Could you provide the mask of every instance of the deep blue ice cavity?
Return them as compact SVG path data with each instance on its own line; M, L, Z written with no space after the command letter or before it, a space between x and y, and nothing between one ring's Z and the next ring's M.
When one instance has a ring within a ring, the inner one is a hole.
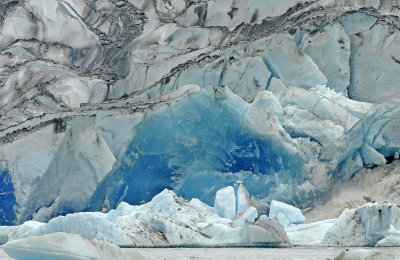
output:
M16 217L14 210L14 206L16 205L16 200L14 194L14 188L9 174L6 170L2 170L0 167L0 182L1 180L0 187L0 225L11 225L13 224Z
M114 207L121 201L125 201L131 204L139 204L150 200L165 188L172 188L180 195L187 199L196 197L212 206L216 190L227 185L231 185L238 180L244 182L250 193L267 196L270 188L275 184L268 175L281 171L282 165L270 141L254 133L245 123L244 117L249 105L239 97L233 94L218 96L213 88L207 88L185 99L156 111L148 113L143 121L136 129L136 134L128 148L119 166L100 187L94 199L94 204L98 203L106 197L110 207Z

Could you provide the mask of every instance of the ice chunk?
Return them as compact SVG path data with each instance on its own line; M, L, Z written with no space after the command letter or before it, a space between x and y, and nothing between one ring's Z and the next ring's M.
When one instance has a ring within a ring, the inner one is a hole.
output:
M258 92L263 91L267 87L269 78L270 78L271 74L263 60L259 55L254 57L244 57L236 58L232 57L233 62L232 60L226 65L222 75L222 85L228 86L235 93L242 97L246 101L250 102L254 99Z
M361 146L361 155L363 160L363 164L368 167L376 166L378 165L382 165L386 164L386 160L384 156L378 152L373 148L370 146L366 144L363 144L362 148Z
M333 226L337 219L330 219L306 224L292 225L285 228L288 237L290 242L295 246L320 246L323 239L327 231Z
M400 229L400 211L399 206L387 203L383 204L373 203L368 203L351 210L347 209L341 214L337 221L327 232L322 242L324 245L337 246L375 246L379 240L383 239L386 236L393 236L393 232L388 234L388 231L392 225L392 229Z
M214 206L215 210L219 216L225 218L232 219L235 217L236 213L236 198L235 194L234 189L231 185L221 189L217 191L215 198L215 201Z
M272 200L270 206L269 218L272 219L275 217L279 220L280 224L284 226L287 226L291 224L300 224L305 222L305 218L302 213L301 210L291 205L281 202L274 200Z
M263 228L266 232L268 239L268 241L275 241L276 245L285 246L290 246L291 244L289 240L285 231L276 218L271 220L267 216L263 215L262 215L260 216L259 216L254 224L256 226Z
M251 206L251 202L248 191L247 190L243 184L241 183L239 186L237 194L237 214L242 213L240 212L244 211Z
M258 213L256 208L254 207L248 207L247 209L236 215L232 222L232 225L235 227L242 226L247 222L253 223L257 218L258 217Z
M321 71L328 79L328 86L338 92L346 91L350 83L350 68L349 64L350 54L350 41L343 28L337 21L336 23L325 26L323 30L316 33L316 34L304 36L300 48L311 57Z
M77 259L96 260L103 260L114 259L118 260L127 259L124 255L122 251L118 246L104 242L86 239L78 235L65 233L54 233L47 235L27 238L10 242L2 246L2 249L10 256L18 260L28 260L41 259L41 260L64 259L79 260ZM132 259L141 260L145 258L136 252Z
M275 77L272 77L270 84L268 88L268 91L272 92L276 97L279 101L283 97L288 89L284 83L279 79Z
M400 93L398 89L398 84L400 77L397 68L400 62L400 51L398 47L400 43L400 34L398 30L394 30L388 25L381 24L377 23L370 29L357 34L353 35L351 39L352 43L352 57L351 61L352 67L352 72L351 83L349 89L349 97L355 100L375 103L379 103L400 97Z
M362 32L363 31L369 29L376 23L377 19L376 17L364 13L358 12L343 17L339 19L339 20L343 27L346 32L347 35L351 35Z
M295 42L289 39L285 38L269 52L266 55L267 62L270 64L270 69L272 73L278 75L281 80L288 86L297 86L306 89L320 85L327 85L327 79L324 74L320 71L318 67L309 56L298 49Z
M347 249L344 251L338 256L333 259L336 260L356 260L354 259L361 260L393 260L397 259L396 257L388 253L379 251L380 250L374 249L354 248L356 249Z
M389 228L386 233L385 237L381 240L377 242L376 247L399 247L400 245L400 231L395 228L391 225L390 224Z

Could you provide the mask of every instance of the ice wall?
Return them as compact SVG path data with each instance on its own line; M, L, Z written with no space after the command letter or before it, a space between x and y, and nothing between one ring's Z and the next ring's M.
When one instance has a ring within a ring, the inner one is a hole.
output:
M310 207L327 200L335 183L351 181L360 169L384 165L396 156L400 150L399 119L398 57L399 9L386 2L379 5L366 1L263 1L140 1L41 1L7 1L0 4L5 18L0 28L0 162L3 181L1 195L7 198L0 207L1 224L16 224L31 219L46 221L55 216L80 211L113 209L123 201L141 205L165 188L171 188L186 199L197 197L211 206L214 202L214 194L218 189L243 183L254 197L256 208L265 214L273 198L301 208Z

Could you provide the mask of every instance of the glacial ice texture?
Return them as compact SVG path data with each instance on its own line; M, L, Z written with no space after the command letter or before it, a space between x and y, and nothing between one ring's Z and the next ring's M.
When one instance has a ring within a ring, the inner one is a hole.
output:
M283 226L287 226L291 224L300 224L304 223L306 219L305 218L300 209L294 207L285 203L273 200L272 199L270 206L269 213L269 217L270 219L277 218L281 225Z
M95 212L81 212L53 218L47 223L28 221L18 226L0 226L0 242L12 247L14 241L22 241L27 238L62 232L70 234L76 234L89 239L94 239L123 246L151 247L180 246L267 246L284 247L290 245L285 232L277 220L270 220L264 215L259 215L256 209L250 206L237 214L233 213L232 219L221 217L217 214L219 208L213 208L196 199L187 201L179 197L172 191L165 189L148 203L138 206L132 206L124 202L120 203L118 208L107 213ZM229 208L235 207L237 201L233 200ZM232 187L223 190L219 193L224 193Z
M123 253L121 249L117 246L109 243L93 240L83 238L78 235L59 232L41 236L35 236L13 241L2 246L2 249L10 256L18 260L33 260L37 259L46 260L60 259L71 260L105 260L110 259L121 260L128 259ZM132 255L129 259L135 260L145 260L146 258L137 253Z
M216 191L227 186L238 187L242 182L254 199L242 194L234 213L241 211L243 200L261 213L266 213L272 200L282 201L303 209L328 200L334 184L355 179L359 170L386 164L400 152L399 79L399 8L390 1L229 1L170 1L52 0L26 1L0 2L3 20L0 26L0 174L0 224L20 224L27 220L46 221L59 215L83 211L109 211L124 202L131 204L144 204L165 188L170 188L185 199L197 198L213 206Z

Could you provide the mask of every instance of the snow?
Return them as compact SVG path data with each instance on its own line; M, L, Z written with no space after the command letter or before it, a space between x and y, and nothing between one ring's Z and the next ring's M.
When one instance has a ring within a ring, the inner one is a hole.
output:
M49 259L88 259L86 260L93 259L103 260L110 259L122 260L127 258L118 246L104 242L86 239L77 235L64 233L55 233L47 235L27 238L10 242L2 246L2 249L10 256L16 259L23 259L27 260L40 259L44 260ZM146 258L137 253L135 254L132 253L129 259L135 259L140 260Z
M301 210L291 205L281 202L274 200L272 200L270 205L269 218L272 219L276 217L279 221L282 226L287 226L291 224L301 224L305 222L305 218L302 213Z

